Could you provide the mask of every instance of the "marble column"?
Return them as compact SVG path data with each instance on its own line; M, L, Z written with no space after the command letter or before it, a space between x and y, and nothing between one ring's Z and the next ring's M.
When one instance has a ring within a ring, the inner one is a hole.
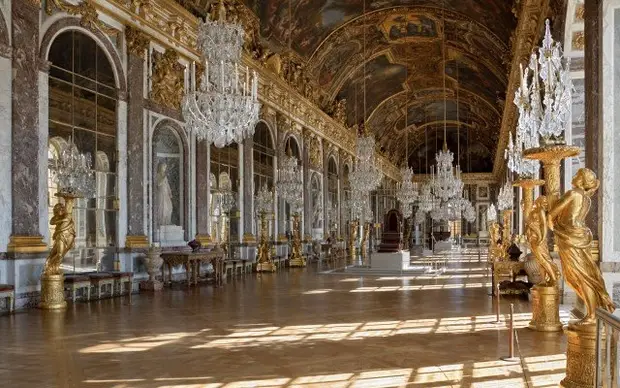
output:
M11 21L13 52L12 61L13 76L12 83L12 181L12 233L6 250L12 253L37 253L47 251L47 246L42 237L39 214L41 206L47 206L41 202L40 190L47 190L39 180L40 147L47 144L40 144L39 121L39 52L38 48L39 36L39 23L40 5L33 1L13 0L11 7Z
M149 46L149 40L145 35L130 27L126 28L128 70L127 75L128 80L127 149L127 207L128 211L127 222L128 229L125 244L127 248L142 248L148 246L148 238L146 233L145 216L146 192L144 184L146 180L144 174L144 166L145 147L148 143L145 139L144 108L145 62L145 53Z
M256 236L256 232L254 227L253 206L254 187L253 178L253 138L249 138L244 141L243 151L243 203L243 220L244 240L247 240L246 236L252 235Z
M209 216L210 172L210 147L206 141L197 141L196 144L196 233L196 238L202 245L206 245L211 242L209 226Z
M602 32L603 14L602 10L603 0L585 0L584 26L585 48L584 64L585 68L585 152L586 159L585 165L599 176L599 150L599 134L603 126L602 95L602 68L603 64L602 45ZM599 189L592 198L592 207L586 219L587 225L592 232L594 240L598 240L602 223L599 222L600 216L599 212L601 195Z

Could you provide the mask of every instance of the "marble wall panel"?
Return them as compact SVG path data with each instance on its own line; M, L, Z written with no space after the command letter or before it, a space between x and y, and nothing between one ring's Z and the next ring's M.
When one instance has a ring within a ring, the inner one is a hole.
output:
M11 122L11 104L12 82L11 78L12 72L11 68L12 66L10 58L0 57L0 122L5 123ZM12 207L12 190L9 184L0 185L0 251L4 252L8 243L12 227L11 211ZM12 140L11 128L7 125L0 127L0 165L4 167L0 171L0 182L11 182Z
M38 169L40 165L39 148L39 114L38 110L39 90L39 59L38 52L39 30L39 11L33 2L13 0L12 5L13 68L12 119L12 134L13 138L12 161L12 234L17 235L35 236L39 234L39 208L40 204L39 189L40 185Z
M127 133L127 177L127 233L131 236L146 235L144 220L144 166L145 144L143 140L144 136L144 100L143 96L144 82L144 59L130 52L127 59L128 63L128 72Z

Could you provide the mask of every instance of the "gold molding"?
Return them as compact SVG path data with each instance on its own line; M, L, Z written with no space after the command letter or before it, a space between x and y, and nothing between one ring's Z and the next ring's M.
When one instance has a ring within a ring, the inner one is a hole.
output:
M148 248L149 246L148 237L145 235L128 235L127 237L126 235L125 247L128 248L132 249L137 248Z
M109 26L100 20L93 0L83 0L77 4L73 4L69 3L65 0L46 0L45 10L48 15L52 15L54 8L74 16L80 16L80 24L84 27L92 30L99 29L109 35L115 35L121 32L116 29Z
M184 92L184 68L179 62L179 56L178 52L172 49L166 49L165 53L153 52L153 65L151 78L152 82L152 87L150 93L150 98L156 103L175 110L180 110Z
M513 96L520 84L520 65L528 63L532 52L535 46L538 45L543 29L544 21L550 10L550 0L521 0L517 26L514 32L514 37L512 47L512 59L506 92L506 96ZM504 159L504 151L507 146L509 134L516 127L517 117L517 110L515 105L511 103L506 103L504 109L502 117L497 150L495 154L493 173L497 182L501 181L506 167Z
M144 53L148 48L150 44L150 38L140 30L130 26L125 27L125 35L127 46L128 52L137 56L142 57L144 56Z
M578 31L573 33L571 41L572 49L573 50L583 51L585 47L585 38L584 31Z
M9 242L7 246L7 253L43 253L48 251L48 246L43 240L43 236L26 236L12 235Z

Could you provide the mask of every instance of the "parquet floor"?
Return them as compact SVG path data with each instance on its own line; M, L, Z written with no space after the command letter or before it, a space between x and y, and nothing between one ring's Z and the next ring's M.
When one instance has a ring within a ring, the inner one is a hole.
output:
M441 275L385 276L368 277L319 274L315 264L306 269L292 269L273 274L254 275L230 281L222 288L203 286L189 289L179 286L154 294L141 294L129 299L113 299L87 304L77 304L64 313L50 313L36 310L0 317L0 387L87 387L226 388L341 387L354 388L413 387L555 387L564 374L565 339L562 333L534 333L525 328L530 318L528 301L502 300L502 311L507 313L509 303L514 303L522 363L509 364L499 360L508 353L505 323L496 325L492 299L487 294L491 286L484 261L480 263L476 254L448 258L448 270Z

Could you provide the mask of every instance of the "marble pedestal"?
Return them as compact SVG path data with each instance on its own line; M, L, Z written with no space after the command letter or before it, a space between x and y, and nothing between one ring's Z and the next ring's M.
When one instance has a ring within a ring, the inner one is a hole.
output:
M398 271L407 269L409 267L410 259L410 251L398 251L400 252L386 253L374 253L371 258L371 268L374 270L396 270Z

